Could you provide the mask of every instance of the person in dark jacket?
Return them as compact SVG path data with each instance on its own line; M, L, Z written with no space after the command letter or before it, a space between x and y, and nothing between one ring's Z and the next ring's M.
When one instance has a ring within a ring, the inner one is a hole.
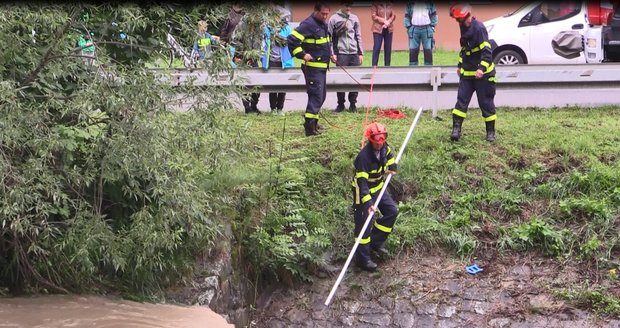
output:
M337 65L342 66L360 66L363 62L363 51L360 22L358 16L352 13L352 1L342 1L342 8L337 11L336 14L332 15L328 23L329 32L332 37L333 49L337 59ZM358 95L358 91L350 91L348 96L350 112L357 112L356 106ZM341 112L345 110L345 92L337 92L337 103L336 112Z
M232 6L230 11L227 17L224 22L220 32L220 40L223 42L228 43L231 41L233 33L236 27L242 19L244 15L243 9L240 2L235 2Z
M233 62L238 63L244 61L250 67L258 67L258 64L256 60L249 58L245 58L243 51L248 51L260 49L260 45L257 45L258 41L255 40L259 32L252 33L253 38L244 38L248 33L245 31L241 32L237 31L240 24L243 29L243 22L245 14L241 2L234 2L226 19L223 24L220 34L220 40L225 43L227 43L234 48L234 55ZM248 96L242 98L242 103L244 107L245 113L254 113L261 114L257 107L260 97L260 93L254 92L250 92Z
M496 139L495 122L497 117L494 99L496 92L495 66L492 59L492 51L485 26L472 16L470 4L456 4L450 7L450 16L457 20L460 26L460 43L461 47L457 72L460 78L456 105L452 111L453 121L451 140L456 141L460 140L462 123L467 116L468 107L474 92L476 92L478 100L486 126L486 140L493 143Z
M397 166L394 152L386 142L388 134L386 129L382 124L373 122L365 129L365 136L369 141L362 149L355 159L354 163L355 169L355 174L352 181L352 189L354 201L354 207L355 237L357 238L368 216L373 212L380 211L382 216L374 221L373 225L369 225L363 235L356 252L355 262L358 267L368 271L373 271L377 270L377 264L371 259L370 254L373 250L378 256L383 257L390 256L384 244L392 230L398 214L398 207L386 189L377 207L377 197L384 185L384 173L396 175Z
M308 97L308 101L306 106L304 126L306 136L311 136L320 134L318 126L319 113L326 97L326 75L329 65L330 60L335 63L337 58L333 53L331 38L329 34L327 23L330 15L330 8L328 4L324 2L317 2L314 7L314 11L311 16L302 21L287 38L289 49L292 55L303 61L301 68L304 75Z

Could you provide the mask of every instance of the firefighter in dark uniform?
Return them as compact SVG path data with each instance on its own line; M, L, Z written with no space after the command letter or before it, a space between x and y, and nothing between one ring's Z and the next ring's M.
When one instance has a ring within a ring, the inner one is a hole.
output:
M380 257L384 258L390 254L384 246L385 241L391 232L398 214L398 207L386 189L378 206L373 205L377 202L377 197L384 185L384 173L396 174L397 166L394 152L386 142L388 134L383 124L373 122L365 129L365 136L369 141L358 154L354 162L355 172L352 183L352 187L354 202L354 211L355 233L356 239L359 234L368 216L378 209L383 215L379 218L375 218L374 224L370 224L365 231L356 252L355 262L358 267L368 271L376 271L377 265L370 257L371 250Z
M335 54L333 54L331 38L329 34L327 22L330 14L330 8L326 3L320 2L315 5L313 14L301 22L297 28L288 36L288 46L292 55L304 61L301 66L302 71L304 75L308 97L308 101L306 106L304 127L306 136L319 135L318 122L320 109L324 102L326 97L326 75L329 65L329 61L336 62Z
M492 51L485 26L472 16L470 4L456 4L450 7L450 16L458 21L461 33L460 42L461 47L457 72L460 78L457 100L455 107L452 111L453 117L453 126L450 140L456 141L460 140L462 124L467 115L468 107L475 90L478 100L486 126L486 140L493 143L496 139L495 132L496 110L494 102L496 91L495 66L492 59Z

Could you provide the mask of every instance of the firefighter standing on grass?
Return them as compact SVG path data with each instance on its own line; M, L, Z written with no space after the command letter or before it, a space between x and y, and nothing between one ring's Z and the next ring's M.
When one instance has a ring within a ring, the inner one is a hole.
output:
M468 106L475 90L479 105L482 111L486 127L486 140L493 143L496 139L495 132L496 110L494 102L496 91L495 67L492 58L492 51L485 26L472 16L470 4L456 4L450 7L450 16L457 20L460 26L460 41L461 47L457 72L460 78L456 107L452 110L453 118L453 126L450 140L456 141L460 140L462 124L467 115Z
M354 212L355 234L357 238L369 214L378 209L383 216L375 219L374 224L368 226L364 233L356 251L355 262L358 267L368 271L373 271L377 270L377 265L370 257L371 250L383 259L390 254L383 245L391 232L398 214L398 207L386 189L377 208L374 204L377 203L377 197L384 185L384 173L396 175L397 166L394 152L386 141L388 134L386 129L382 124L374 122L366 127L365 136L369 141L358 154L354 162L355 172L352 183L352 188L354 200Z
M326 97L326 75L329 65L329 61L336 62L336 58L333 52L331 38L328 31L327 23L330 12L330 6L323 2L318 2L315 5L313 14L300 23L298 27L288 36L288 45L289 49L294 56L304 61L301 66L302 71L304 75L308 97L307 107L306 105L304 127L306 136L319 135L318 125L319 113Z

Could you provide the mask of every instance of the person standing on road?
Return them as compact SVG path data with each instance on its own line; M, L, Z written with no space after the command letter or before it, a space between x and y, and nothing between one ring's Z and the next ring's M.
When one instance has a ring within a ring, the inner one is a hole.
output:
M261 63L264 70L267 70L273 67L277 67L285 69L294 67L294 60L287 46L287 37L291 34L292 30L289 23L291 13L286 9L282 7L274 5L273 9L279 14L279 22L276 24L269 24L265 26L263 48L263 55L261 58ZM283 110L286 94L285 92L272 92L268 94L271 112L279 113Z
M433 65L432 53L435 28L438 22L438 17L435 4L431 1L419 1L409 0L406 6L404 20L404 24L407 30L409 41L409 66L418 66L419 49L422 44L424 57L424 65Z
M260 49L260 44L257 45L256 34L261 32L252 33L252 39L243 39L248 35L247 31L237 31L238 27L245 17L245 12L241 1L235 1L232 5L229 13L223 24L220 34L220 41L228 45L233 61L233 68L244 61L250 67L258 67L257 59L251 58L247 58L243 53L244 50L248 51ZM241 99L246 114L251 113L261 114L257 107L260 97L260 93L255 92L251 92ZM255 24L246 23L240 25L247 29L252 28L256 29Z
M343 1L341 9L338 10L336 14L332 15L329 21L328 26L329 31L333 38L333 50L336 55L337 60L336 62L338 66L360 66L363 62L363 52L360 22L358 16L351 12L352 1ZM356 104L358 95L358 91L351 91L348 96L349 104L349 112L357 112ZM337 103L336 112L342 112L345 108L345 92L337 92Z
M495 122L497 118L494 100L496 89L495 66L492 59L492 51L485 26L472 16L471 6L467 4L456 4L450 7L450 15L460 24L460 43L461 47L457 71L459 78L459 85L456 105L452 111L453 121L451 140L456 141L460 140L462 124L467 115L468 107L474 92L476 92L478 100L486 126L486 140L493 143L496 139L495 130Z
M305 80L308 100L305 112L304 128L306 137L320 134L318 126L319 114L321 107L326 99L326 75L329 65L329 61L336 62L336 58L333 53L332 46L331 37L329 33L327 23L330 12L330 8L328 4L324 2L319 2L315 4L313 13L309 17L302 21L299 25L289 36L287 40L289 49L294 56L303 60L301 67Z
M251 68L259 67L260 55L256 55L257 51L261 51L264 40L264 30L267 23L261 17L253 15L249 15L245 13L234 29L231 39L231 43L235 48L235 54L242 60L237 60ZM260 97L260 92L249 92L248 96L242 98L242 102L246 113L252 113L261 114L257 107Z
M386 189L378 206L375 206L379 194L384 185L384 173L396 175L397 167L394 152L386 142L388 133L384 125L374 122L365 127L365 136L369 141L362 149L354 160L355 174L352 180L352 190L354 201L354 207L355 237L357 238L367 218L372 212L381 211L382 216L374 221L373 225L368 226L363 235L356 252L355 262L358 267L368 271L373 271L377 270L377 265L371 258L371 251L384 260L389 254L388 250L383 246L392 230L398 214L398 207Z
M392 45L394 26L393 22L397 18L392 8L392 1L374 1L371 7L371 17L373 21L372 29L373 35L373 43L372 66L374 67L378 65L379 56L383 42L384 46L384 66L391 66L391 60Z

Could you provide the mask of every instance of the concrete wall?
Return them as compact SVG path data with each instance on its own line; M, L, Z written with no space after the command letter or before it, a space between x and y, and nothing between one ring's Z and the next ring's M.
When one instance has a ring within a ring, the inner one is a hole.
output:
M456 50L460 49L459 42L459 30L458 25L455 20L449 17L449 4L446 2L437 3L437 7L439 18L435 36L437 48L448 50ZM494 3L490 1L479 1L479 4L472 2L473 11L474 15L478 20L483 21L509 13L523 5L515 2L506 2ZM360 19L364 50L372 50L373 42L371 27L372 23L370 9L372 1L354 1L352 10ZM394 10L397 17L394 23L393 50L406 50L408 46L407 34L403 22L406 2L393 2ZM313 12L314 2L296 2L288 4L292 14L292 22L299 22L305 19ZM331 3L331 11L333 15L341 6L340 1Z

